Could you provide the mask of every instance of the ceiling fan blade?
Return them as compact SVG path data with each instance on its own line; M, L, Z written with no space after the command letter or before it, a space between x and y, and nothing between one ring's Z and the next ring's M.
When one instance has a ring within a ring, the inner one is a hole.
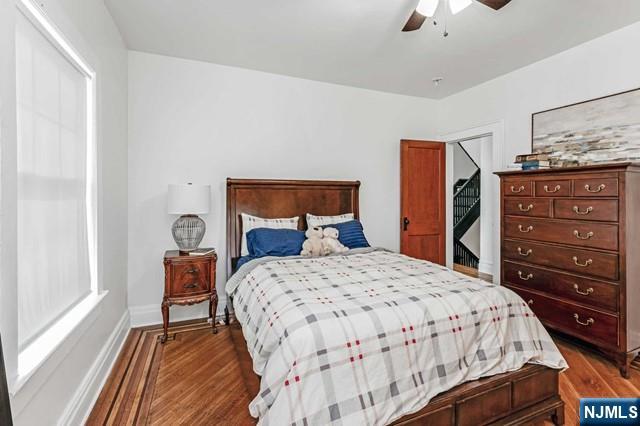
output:
M414 31L420 29L427 17L421 14L416 11L414 11L410 17L402 30L404 32Z
M483 4L495 10L498 10L507 5L511 0L477 0L478 2Z

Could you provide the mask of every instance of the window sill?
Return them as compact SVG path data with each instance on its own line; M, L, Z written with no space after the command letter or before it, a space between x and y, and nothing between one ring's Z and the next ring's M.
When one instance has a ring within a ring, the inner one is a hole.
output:
M92 293L86 297L72 309L55 323L44 333L18 354L18 375L16 380L11 388L11 393L14 397L34 374L53 354L60 346L64 344L71 334L83 324L87 325L87 319L95 312L109 291L104 291L100 293Z

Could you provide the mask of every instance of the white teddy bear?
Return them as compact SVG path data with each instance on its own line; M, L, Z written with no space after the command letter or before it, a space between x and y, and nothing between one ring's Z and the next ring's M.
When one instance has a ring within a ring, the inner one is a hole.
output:
M324 252L323 248L322 238L323 240L323 231L321 227L308 228L304 235L308 238L303 242L302 249L300 255L305 256L322 256Z
M349 249L339 242L338 238L339 236L339 232L336 228L328 227L323 230L322 246L323 254L327 255L335 253L342 253L348 251Z

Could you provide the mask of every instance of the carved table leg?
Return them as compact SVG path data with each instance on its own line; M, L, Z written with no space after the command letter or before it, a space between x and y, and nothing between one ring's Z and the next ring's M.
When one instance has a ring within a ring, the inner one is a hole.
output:
M163 344L167 341L168 337L169 314L169 303L167 300L163 300L161 307L163 319L163 331L164 331L163 335L160 340Z
M218 297L216 292L215 291L211 293L210 298L210 317L212 321L212 331L215 335L217 332L216 321L216 317L218 301Z

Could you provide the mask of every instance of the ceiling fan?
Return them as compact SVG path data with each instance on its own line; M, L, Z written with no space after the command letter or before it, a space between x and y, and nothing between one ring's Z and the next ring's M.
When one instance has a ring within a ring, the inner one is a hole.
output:
M434 16L441 0L420 0L418 5L410 17L402 30L403 32L414 31L420 29L426 19ZM472 0L448 0L451 11L454 15L472 4ZM499 10L510 2L512 0L475 0L495 10Z

